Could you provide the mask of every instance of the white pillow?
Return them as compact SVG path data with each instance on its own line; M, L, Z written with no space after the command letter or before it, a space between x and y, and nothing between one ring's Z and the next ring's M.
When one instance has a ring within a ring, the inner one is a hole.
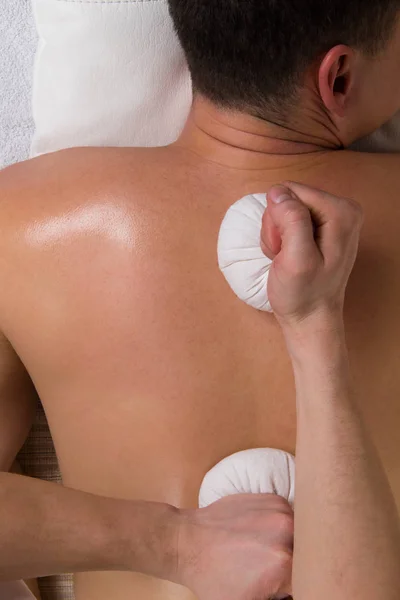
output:
M184 123L191 105L191 84L183 53L173 30L166 0L33 0L38 31L40 38L34 77L33 111L36 127L31 156L74 146L141 146L164 145L176 139ZM369 151L400 151L400 115L388 126L356 147Z
M34 10L39 36L39 42L34 75L33 109L36 131L31 150L32 156L74 146L141 146L164 145L176 139L184 123L191 104L191 83L184 56L174 32L166 0L33 0Z

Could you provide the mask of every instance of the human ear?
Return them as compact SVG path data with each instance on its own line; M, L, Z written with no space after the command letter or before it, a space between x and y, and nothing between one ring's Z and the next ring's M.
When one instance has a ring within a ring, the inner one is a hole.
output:
M354 74L354 63L355 55L353 50L347 46L339 45L331 49L324 57L319 69L318 80L319 78L319 90L321 98L329 112L339 117L345 116L349 98L353 88Z

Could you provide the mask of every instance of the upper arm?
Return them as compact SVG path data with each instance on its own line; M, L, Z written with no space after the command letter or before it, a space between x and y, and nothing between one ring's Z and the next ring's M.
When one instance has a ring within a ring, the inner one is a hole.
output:
M0 332L0 471L8 471L11 467L17 454L25 440L32 424L37 402L37 396L29 375L7 339Z

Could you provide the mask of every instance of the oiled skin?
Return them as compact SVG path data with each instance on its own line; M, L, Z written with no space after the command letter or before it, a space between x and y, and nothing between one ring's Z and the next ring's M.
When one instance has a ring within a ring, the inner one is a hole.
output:
M181 506L195 506L202 477L217 461L236 451L256 447L275 447L294 452L296 428L293 379L281 332L273 316L257 312L240 302L230 290L217 267L216 248L219 227L228 206L247 193L267 191L272 184L291 178L358 200L366 212L359 257L348 291L346 322L350 352L360 408L374 436L400 506L400 457L398 435L400 424L400 373L398 356L400 291L400 201L400 157L343 152L318 152L301 156L262 157L254 169L243 153L243 167L232 166L217 143L204 154L179 146L159 149L71 149L18 165L0 174L0 327L31 376L47 413L66 485L108 496L164 501ZM188 600L192 594L180 587L129 573L80 574L76 578L76 600Z

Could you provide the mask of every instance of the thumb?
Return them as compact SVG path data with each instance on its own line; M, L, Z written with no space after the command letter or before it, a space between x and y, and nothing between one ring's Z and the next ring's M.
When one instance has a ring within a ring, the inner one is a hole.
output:
M282 243L281 236L278 229L274 224L271 218L270 213L269 206L265 211L262 219L261 240L261 248L265 255L272 260L274 259L276 255L280 252Z
M314 239L314 232L312 219L310 211L302 201L289 189L284 186L275 186L268 192L268 208L269 216L273 224L278 230L282 240L282 248L280 254L282 258L290 262L291 266L301 271L302 267L307 268L310 262L319 257L319 252Z

